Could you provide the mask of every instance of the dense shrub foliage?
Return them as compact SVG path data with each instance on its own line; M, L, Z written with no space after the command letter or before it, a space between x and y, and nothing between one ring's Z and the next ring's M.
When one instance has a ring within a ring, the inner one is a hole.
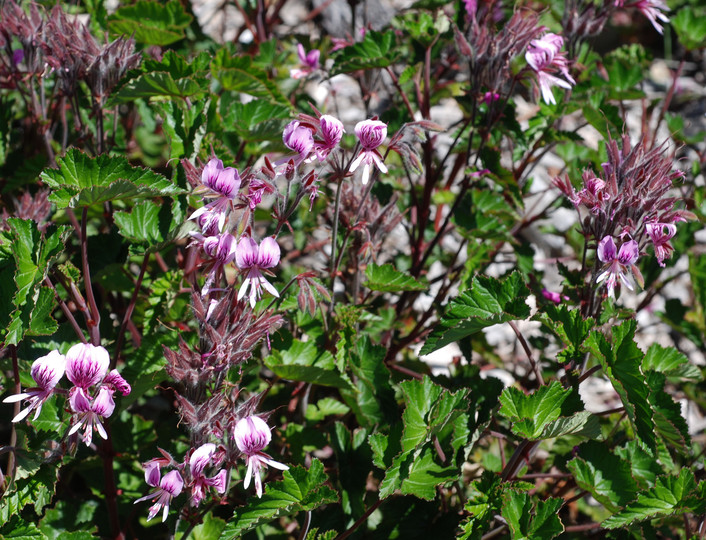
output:
M705 141L703 127L706 9L700 1L624 0L466 0L405 3L241 0L207 3L171 1L38 3L7 0L0 5L0 361L4 421L0 425L0 537L9 539L160 538L293 538L313 540L355 538L701 538L706 536L703 370L706 360L706 259L703 255Z

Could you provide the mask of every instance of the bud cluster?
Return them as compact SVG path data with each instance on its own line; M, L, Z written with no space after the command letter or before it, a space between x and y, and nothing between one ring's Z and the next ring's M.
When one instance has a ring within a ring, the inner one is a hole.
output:
M622 148L615 139L607 143L608 162L602 164L603 170L599 176L592 171L585 171L582 178L583 187L577 191L566 176L554 179L555 184L571 201L581 216L581 209L585 209L582 225L584 235L596 241L598 259L604 264L603 269L595 278L597 283L605 282L608 295L613 297L615 286L620 283L633 290L631 273L642 287L642 278L636 265L638 259L650 244L660 266L665 266L665 261L671 257L673 250L670 240L677 232L676 223L693 218L692 212L674 208L678 199L670 194L675 183L683 179L685 173L673 169L673 156L665 151L663 145L650 147L643 139L633 146L626 135L622 140ZM617 238L623 239L619 250L616 243Z

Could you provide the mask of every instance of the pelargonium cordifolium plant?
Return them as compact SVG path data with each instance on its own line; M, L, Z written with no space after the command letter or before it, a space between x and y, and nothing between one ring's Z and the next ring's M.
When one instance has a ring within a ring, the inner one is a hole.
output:
M706 7L695 1L625 0L398 2L270 2L15 2L0 5L0 401L0 538L293 538L316 540L355 538L700 538L706 536L706 499L703 376L706 354L706 258L704 254L706 123L701 106L706 58Z

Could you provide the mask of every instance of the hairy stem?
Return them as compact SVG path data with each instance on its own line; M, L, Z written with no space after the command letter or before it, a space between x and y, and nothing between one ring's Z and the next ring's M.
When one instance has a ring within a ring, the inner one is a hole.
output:
M72 313L66 304L60 297L55 287L47 275L44 281L47 286L53 290L55 298L61 309L64 314L74 330L78 338L82 343L86 343L86 339L82 331L74 317Z
M94 346L100 345L100 332L99 328L100 320L100 313L94 296L91 279L90 271L88 261L87 238L86 225L87 227L87 207L84 207L82 212L81 229L81 249L83 273L86 295L91 316L91 318L88 322L88 327L91 341Z
M117 361L120 356L124 340L125 332L134 310L141 285L146 271L149 260L149 251L144 256L136 282L135 287L118 333L117 344L116 343L115 353L111 359L111 369L114 368Z
M366 511L349 529L337 536L335 540L343 540L351 535L359 526L363 524L374 511L381 505L383 501L379 499L369 507Z

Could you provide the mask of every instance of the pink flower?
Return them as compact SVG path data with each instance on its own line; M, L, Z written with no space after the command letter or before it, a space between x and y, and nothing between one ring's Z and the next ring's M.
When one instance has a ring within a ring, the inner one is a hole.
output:
M160 469L158 464L154 463L147 464L145 475L145 479L148 485L159 488L150 494L134 501L135 504L145 500L156 500L155 504L150 507L148 517L148 521L155 517L163 507L163 517L162 522L166 521L169 508L172 498L177 496L181 493L184 483L183 479L177 470L173 470L169 472L160 480Z
M249 182L247 198L250 210L254 210L261 201L264 193L271 193L274 191L271 185L264 181L254 178Z
M542 289L542 296L546 299L556 304L560 304L564 300L569 300L569 297L563 296L559 293L547 290L548 289Z
M290 76L295 79L299 79L307 76L319 68L320 51L317 49L313 49L307 53L302 44L298 43L297 48L299 58L302 68L297 68L290 70Z
M66 376L73 384L85 390L103 380L107 372L110 362L109 355L106 349L101 346L95 346L91 344L80 343L71 347L66 355Z
M501 96L500 95L499 93L491 92L486 92L483 96L482 101L487 105L489 105L494 102L499 100Z
M234 429L234 437L237 447L245 456L247 468L244 484L245 490L250 486L250 480L254 478L257 496L262 497L262 483L259 471L267 465L282 470L289 470L288 466L276 461L262 451L271 441L270 429L262 419L256 416L249 416L238 421Z
M349 34L347 38L341 38L331 37L331 41L333 44L333 46L328 53L332 53L343 48L354 45L353 39Z
M575 205L584 204L594 214L598 214L603 210L604 204L610 199L610 195L606 189L606 183L589 171L584 171L583 176L584 188L578 192L572 200Z
M242 237L236 248L235 257L237 266L242 270L247 270L247 274L238 294L238 300L244 297L249 287L250 290L249 297L251 305L254 309L255 303L261 297L263 287L274 296L279 297L277 290L267 280L262 274L263 270L272 268L280 262L280 249L275 239L271 237L264 238L259 247L253 239L248 237Z
M474 19L476 15L477 9L478 7L477 0L464 0L465 9L467 14L469 18Z
M385 139L387 135L387 125L381 121L375 120L365 120L356 124L354 131L360 142L362 148L360 153L356 159L351 163L350 172L354 172L361 164L364 164L362 182L365 186L369 180L370 166L374 164L383 174L387 173L387 169L382 160L382 156L377 149Z
M201 230L203 236L214 236L219 234L223 228L224 223L225 225L226 214L223 209L213 208L206 205L199 215L196 218L198 224Z
M202 175L202 184L222 197L229 199L234 199L237 195L241 181L238 171L234 168L230 167L223 168L223 161L213 157L204 168Z
M72 435L78 431L83 427L84 431L82 439L87 446L91 445L94 426L103 439L107 439L107 434L100 420L111 416L115 408L115 404L112 397L113 393L109 387L102 385L99 390L95 398L91 401L84 388L79 387L75 387L71 389L69 397L69 403L71 408L74 413L72 420L74 424L67 435Z
M216 260L219 265L224 265L233 261L235 257L235 238L229 233L225 233L218 235L205 238L203 242L203 249L208 256Z
M558 86L569 90L575 81L568 72L568 63L563 53L560 51L563 45L563 38L557 34L549 33L540 38L531 41L525 56L527 62L537 74L538 83L545 103L556 103L551 87ZM551 73L560 72L565 80L559 78Z
M653 243L655 254L661 267L665 267L664 260L671 258L674 249L670 242L671 238L676 234L677 230L676 225L663 223L649 223L645 225L646 231Z
M605 265L604 271L598 276L596 282L599 283L606 279L606 286L609 297L614 297L614 289L619 279L624 286L630 290L634 290L634 288L630 272L633 273L640 284L642 283L642 276L635 264L639 257L639 249L638 244L634 239L623 243L618 251L614 242L611 236L606 236L600 241L597 251L598 257Z
M232 206L240 188L241 179L237 170L231 167L223 168L223 162L216 158L212 158L203 169L201 177L203 188L198 188L197 192L205 192L204 196L208 198L215 198L215 200L196 210L189 218L190 220L200 218L203 214L214 213L206 222L210 228L214 226L212 222L217 219L218 230L221 230L225 221L225 212L227 208ZM199 225L203 228L205 224L199 220Z
M12 419L12 422L18 422L24 419L32 410L36 410L34 417L35 421L40 414L42 406L47 399L52 395L55 387L64 374L65 370L66 360L65 356L54 350L48 354L35 360L31 367L31 375L38 387L29 388L26 392L9 396L2 401L6 403L12 403L20 401L24 399L29 402L29 406L23 410Z
M219 272L224 266L232 262L235 258L235 253L236 245L235 238L229 233L224 233L216 236L212 236L204 238L199 235L194 235L198 240L202 240L204 252L212 259L212 265L202 289L201 293L204 297L211 291L211 287L216 280Z
M204 475L204 471L207 466L211 465L216 449L215 444L210 443L206 443L194 451L191 456L189 462L190 470L193 483L192 488L192 504L197 507L205 496L209 487L213 487L218 493L224 494L226 485L226 470L221 470L214 476L209 478Z
M315 147L316 155L320 161L324 161L332 150L340 143L342 136L345 131L342 122L335 117L328 115L323 115L319 118L323 141L315 141Z
M283 132L283 141L286 146L298 154L298 156L295 160L295 164L298 165L302 162L308 159L314 147L314 141L312 129L301 124L297 121L291 121L285 128Z
M663 27L656 21L659 20L665 23L669 22L669 18L662 11L669 11L669 7L661 0L638 0L634 2L626 4L624 0L615 0L615 6L628 8L631 7L637 8L651 23L656 30L661 34L663 33Z

